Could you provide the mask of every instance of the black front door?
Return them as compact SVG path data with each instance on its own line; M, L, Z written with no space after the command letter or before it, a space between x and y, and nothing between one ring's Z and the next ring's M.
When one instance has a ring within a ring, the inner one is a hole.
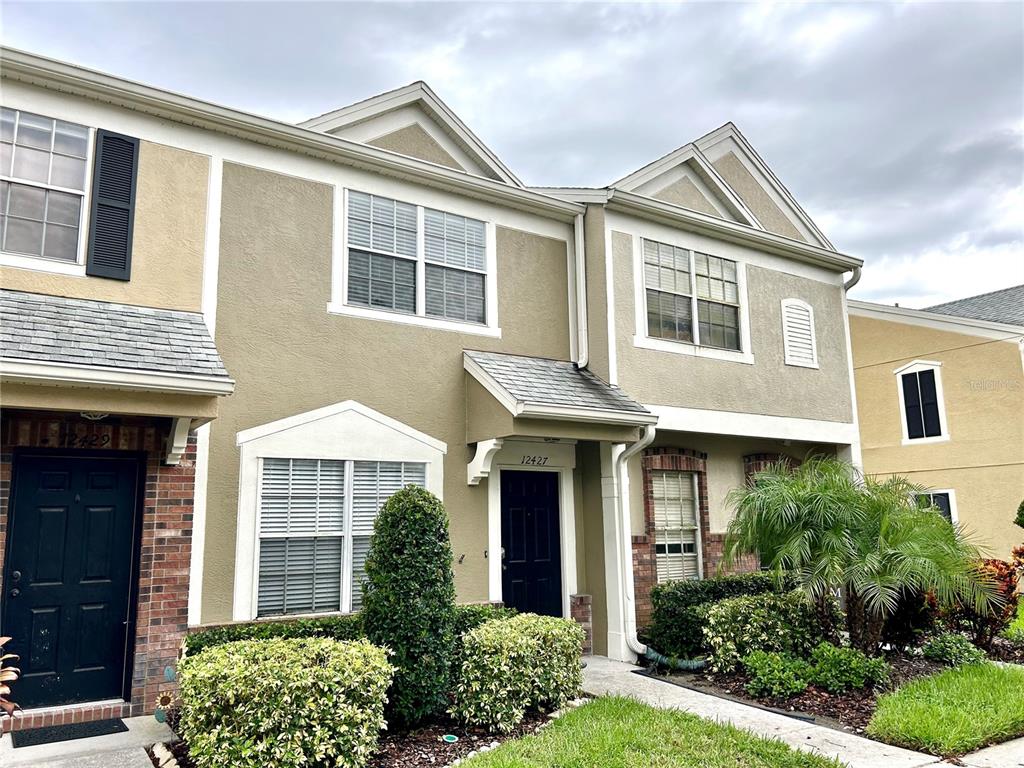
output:
M21 678L13 687L13 699L26 708L124 697L127 636L130 629L130 600L139 482L139 459L116 454L109 457L54 454L16 456L4 578L2 634L12 636L8 651L20 655Z
M502 575L503 603L520 611L562 617L562 602L558 473L539 471L503 471L501 476L502 544L503 550Z

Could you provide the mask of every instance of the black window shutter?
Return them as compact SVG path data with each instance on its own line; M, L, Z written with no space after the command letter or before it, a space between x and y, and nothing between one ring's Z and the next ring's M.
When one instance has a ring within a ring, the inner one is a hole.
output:
M934 437L942 435L939 415L939 409L935 378L935 373L932 369L918 373L921 396L922 414L924 425L924 432L926 437Z
M128 281L130 277L133 228L138 167L139 139L99 129L96 135L96 147L92 186L92 193L86 273L90 275Z
M952 523L950 499L948 493L937 493L932 495L932 505L937 508L944 517Z
M918 386L918 373L908 373L901 376L907 426L908 438L913 439L924 437L924 432L922 420L921 396Z

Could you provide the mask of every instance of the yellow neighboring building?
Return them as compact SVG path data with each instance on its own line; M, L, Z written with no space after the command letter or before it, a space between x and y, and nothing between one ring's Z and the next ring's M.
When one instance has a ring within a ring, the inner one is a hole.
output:
M1024 285L920 310L849 301L849 310L857 404L865 473L876 476L901 475L929 489L931 501L969 531L990 556L1005 558L1024 535L1012 522L1024 494Z

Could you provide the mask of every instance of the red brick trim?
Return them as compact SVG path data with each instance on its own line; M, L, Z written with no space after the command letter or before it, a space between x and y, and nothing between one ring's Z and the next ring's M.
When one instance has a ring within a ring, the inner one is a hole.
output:
M570 610L571 618L583 628L585 635L582 651L584 655L591 655L593 650L592 596L583 594L570 595Z
M762 471L771 465L783 462L792 468L801 465L799 460L785 454L775 453L759 453L743 456L744 468L744 475L748 482L755 473Z
M0 419L0 575L2 579L13 454L15 448L43 448L67 446L70 435L72 443L98 449L145 452L145 484L137 588L136 627L130 696L125 704L83 704L28 712L11 722L5 718L3 730L29 728L108 717L132 716L153 713L158 696L164 692L176 693L176 683L166 681L165 668L175 666L181 638L186 634L196 446L192 435L179 466L165 466L163 462L170 425L169 419L123 416L111 416L97 422L84 419L77 414L5 410ZM12 699L17 700L17 687L15 683Z

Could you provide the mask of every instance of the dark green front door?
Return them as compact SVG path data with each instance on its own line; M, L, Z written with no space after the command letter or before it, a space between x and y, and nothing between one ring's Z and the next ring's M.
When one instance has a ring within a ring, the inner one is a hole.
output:
M125 696L126 655L131 624L130 600L139 489L139 458L120 454L105 456L57 453L15 456L4 581L1 634L12 636L9 652L20 654L21 679L14 685L12 698L25 708L118 698Z

